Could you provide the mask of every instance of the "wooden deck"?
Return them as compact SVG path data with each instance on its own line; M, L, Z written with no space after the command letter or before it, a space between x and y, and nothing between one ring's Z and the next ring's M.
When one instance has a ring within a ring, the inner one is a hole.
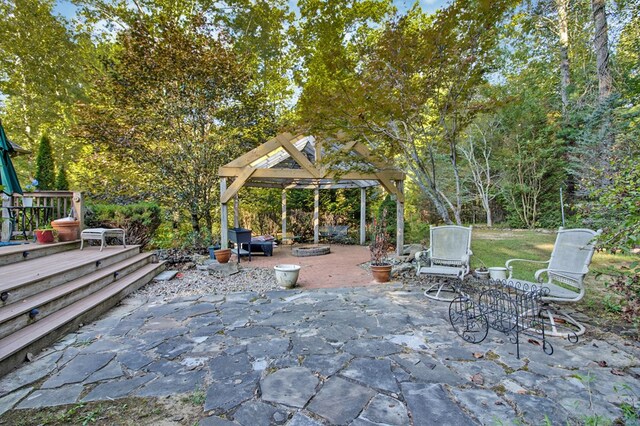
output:
M79 251L79 241L74 242L40 245L34 243L0 247L0 375L7 373L22 362L28 352L35 352L52 343L62 335L78 327L82 322L94 318L119 302L124 296L150 281L165 266L151 253L140 253L139 246L107 246L101 251L99 246L89 246Z
M138 250L138 246L130 246L126 248L118 246L106 247L101 253L98 247L88 247L83 250L72 250L38 258L25 262L16 263L3 266L0 270L0 292L7 291L38 281L58 275L73 268L89 265L100 266L95 264L99 261L104 265L110 257L114 257L121 253L133 250Z

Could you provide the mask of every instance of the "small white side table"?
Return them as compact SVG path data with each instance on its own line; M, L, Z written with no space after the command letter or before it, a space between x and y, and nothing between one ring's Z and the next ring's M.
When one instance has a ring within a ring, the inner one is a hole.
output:
M101 240L101 245L100 250L101 252L106 244L106 237L112 237L121 238L122 240L123 247L126 248L125 232L124 229L116 228L111 229L103 228L90 228L82 231L81 234L81 245L80 250L84 250L83 249L84 240Z

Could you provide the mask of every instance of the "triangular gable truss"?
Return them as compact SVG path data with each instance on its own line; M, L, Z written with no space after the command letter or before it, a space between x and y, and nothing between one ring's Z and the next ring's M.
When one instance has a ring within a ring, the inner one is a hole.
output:
M294 135L287 133L282 133L225 165L219 169L219 177L235 179L221 196L221 203L227 203L244 186L292 188L319 188L326 189L366 187L380 184L390 193L396 196L399 202L404 202L403 192L397 184L405 179L405 173L375 159L367 147L360 142L350 141L344 145L343 150L353 152L375 167L376 171L369 173L348 171L337 173L326 168L318 166L311 161L303 151L308 150L310 144L315 149L315 140L312 136ZM301 168L282 168L274 167L291 158ZM314 161L317 155L313 155Z

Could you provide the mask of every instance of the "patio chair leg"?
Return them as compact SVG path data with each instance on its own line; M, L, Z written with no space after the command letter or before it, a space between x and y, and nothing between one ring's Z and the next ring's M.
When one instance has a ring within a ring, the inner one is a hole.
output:
M450 302L455 299L458 295L453 285L447 280L440 280L432 285L427 289L424 292L425 297L433 300L446 302ZM440 293L449 293L450 297L442 297Z
M545 336L560 337L566 338L570 340L575 339L585 333L585 327L572 317L565 312L552 310L549 306L540 311L540 316L544 316L545 324L547 328L544 332Z

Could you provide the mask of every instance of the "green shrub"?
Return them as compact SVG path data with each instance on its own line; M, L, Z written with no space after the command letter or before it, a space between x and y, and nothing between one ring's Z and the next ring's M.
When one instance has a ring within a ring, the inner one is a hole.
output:
M161 209L157 204L151 203L141 202L139 203L125 205L101 204L89 204L87 208L87 227L94 228L102 227L109 228L121 228L125 230L127 242L131 244L138 244L144 247L151 239L159 226L161 222Z
M389 235L391 239L392 244L396 244L397 228L397 211L396 202L391 196L387 194L380 206L377 213L377 221L383 221L387 224L386 231ZM384 217L386 211L386 217L382 218Z
M43 135L39 144L36 160L36 171L35 178L38 182L38 188L42 190L49 190L54 189L55 183L55 169L51 144L49 138L45 135Z
M64 164L59 167L58 173L56 177L55 188L58 190L67 190L69 189L69 185Z

